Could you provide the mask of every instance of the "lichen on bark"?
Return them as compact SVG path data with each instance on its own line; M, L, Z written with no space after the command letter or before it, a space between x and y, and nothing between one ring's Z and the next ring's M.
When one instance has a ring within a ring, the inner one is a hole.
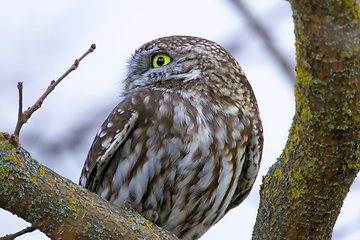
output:
M359 134L360 126L360 88L359 84L360 66L359 42L360 44L359 7L355 1L290 1L292 7L295 27L296 47L296 65L297 83L295 87L296 109L286 145L281 155L265 176L260 191L261 199L256 222L253 233L253 239L330 239L333 228L343 202L356 175L360 169L359 150L360 138Z
M4 135L0 132L0 207L17 215L30 223L52 239L135 239L139 238L154 239L177 239L176 237L155 225L150 223L136 212L116 206L63 177L42 165L32 158L28 152L19 145L15 148Z

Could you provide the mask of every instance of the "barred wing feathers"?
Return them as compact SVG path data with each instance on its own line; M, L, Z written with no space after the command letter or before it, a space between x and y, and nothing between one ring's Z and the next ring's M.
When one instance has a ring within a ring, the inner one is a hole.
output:
M97 192L97 188L99 187L99 183L103 177L104 171L115 153L119 147L124 141L133 129L137 121L139 116L138 112L130 108L126 109L122 109L123 101L118 106L114 108L112 112L105 121L97 133L86 159L80 178L79 184L84 187L87 188L93 192Z

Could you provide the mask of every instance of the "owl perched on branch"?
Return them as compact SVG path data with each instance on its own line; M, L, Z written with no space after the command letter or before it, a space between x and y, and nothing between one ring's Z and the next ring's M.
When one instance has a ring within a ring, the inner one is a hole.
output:
M262 154L263 138L262 127L257 104L253 91L242 69L233 57L219 45L211 41L196 37L184 36L171 36L154 40L140 47L129 60L123 100L112 111L97 133L86 160L80 178L80 184L117 205L122 205L126 199L131 199L135 210L142 214L150 210L157 213L156 224L184 239L197 239L224 216L228 211L241 203L249 194L258 172Z

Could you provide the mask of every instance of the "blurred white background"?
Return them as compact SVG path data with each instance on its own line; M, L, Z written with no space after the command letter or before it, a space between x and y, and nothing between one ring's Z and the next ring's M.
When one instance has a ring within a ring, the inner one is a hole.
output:
M2 1L0 7L0 131L13 132L16 124L18 107L18 97L17 82L23 82L24 109L33 104L45 90L52 79L56 79L68 69L76 58L80 57L94 42L98 48L82 61L78 69L63 80L49 96L41 107L23 127L20 136L22 145L41 163L77 183L84 160L97 130L110 112L120 100L119 96L123 87L121 83L126 73L126 59L142 44L159 37L171 35L194 35L215 41L232 53L244 70L255 92L259 105L264 127L265 143L262 164L258 178L249 197L238 207L230 212L216 225L203 236L202 240L227 239L250 239L257 212L259 201L259 188L262 177L276 160L285 145L295 108L293 89L294 79L284 72L278 61L269 51L263 38L256 32L248 21L231 1L216 0L148 1L144 0L126 1L99 1L89 0L71 1L20 0L16 1ZM294 73L295 67L295 55L293 22L290 3L280 0L246 0L244 4L270 36L271 41L286 61ZM360 183L356 180L345 202L333 233L333 239L360 239L360 231L358 227L360 223ZM0 237L21 230L29 224L8 212L0 209ZM49 239L43 234L36 230L17 239Z

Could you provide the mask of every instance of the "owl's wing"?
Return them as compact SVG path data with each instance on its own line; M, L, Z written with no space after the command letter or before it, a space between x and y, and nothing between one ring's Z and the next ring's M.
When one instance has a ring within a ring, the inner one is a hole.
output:
M252 130L252 138L249 142L246 147L245 154L245 161L243 165L241 174L239 178L237 187L233 196L232 200L226 210L226 212L239 205L249 194L255 181L256 177L258 173L261 160L263 144L263 140L261 123L259 123L258 130Z
M97 133L86 159L80 178L79 184L93 192L95 192L99 186L98 182L100 181L104 170L119 147L124 141L133 129L139 117L139 113L131 108L127 108L123 109L123 102L114 108Z

